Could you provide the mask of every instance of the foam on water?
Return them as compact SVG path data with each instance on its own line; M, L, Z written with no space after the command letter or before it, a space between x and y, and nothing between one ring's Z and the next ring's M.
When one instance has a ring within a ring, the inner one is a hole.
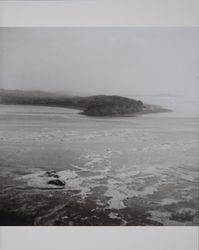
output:
M143 209L150 211L150 218L166 225L177 224L181 225L186 222L179 222L176 218L185 219L183 213L188 213L187 218L194 218L197 211L196 206L198 199L197 187L198 183L199 121L197 117L181 115L175 117L175 112L148 115L139 117L107 118L90 118L79 115L76 111L58 108L24 106L0 105L0 149L2 154L0 158L2 170L2 178L10 176L10 177L18 175L17 180L22 182L21 187L37 189L59 189L65 192L74 190L74 196L83 201L89 198L96 202L96 205L108 209L120 211L126 208L133 209L135 205L135 199L140 201ZM64 187L46 184L54 178L46 175L46 170L55 169L60 179L66 183ZM117 219L117 214L110 213L110 217ZM171 216L177 211L177 215Z

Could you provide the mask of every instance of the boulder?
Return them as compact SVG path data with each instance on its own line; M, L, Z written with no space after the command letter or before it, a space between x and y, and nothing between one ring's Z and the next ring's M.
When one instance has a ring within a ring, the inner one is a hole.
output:
M46 183L50 185L61 186L65 186L65 182L58 179L54 179L56 180L51 180Z
M47 177L50 177L59 178L59 177L56 171L54 170L50 170L52 171L47 171L46 174Z

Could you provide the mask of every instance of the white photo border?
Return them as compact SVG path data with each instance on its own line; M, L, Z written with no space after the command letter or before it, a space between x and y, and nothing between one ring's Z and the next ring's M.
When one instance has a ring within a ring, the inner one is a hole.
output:
M92 0L88 1L80 0L66 1L0 1L0 27L64 27L71 26L86 27L90 26L94 27L107 26L117 27L146 26L167 26L171 27L176 26L186 27L199 26L199 0L154 0L108 1ZM46 250L62 249L77 250L81 249L90 250L133 250L198 250L198 227L93 227L0 227L0 250Z

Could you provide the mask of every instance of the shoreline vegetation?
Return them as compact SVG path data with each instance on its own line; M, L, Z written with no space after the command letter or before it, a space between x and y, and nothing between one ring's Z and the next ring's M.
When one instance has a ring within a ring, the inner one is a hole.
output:
M63 95L56 93L37 91L10 90L9 90L0 89L0 104L30 105L44 106L59 107L76 109L81 111L80 114L91 116L103 117L118 116L130 116L139 114L143 114L165 112L171 112L171 110L162 107L157 105L149 104L144 104L142 101L120 96L112 95L98 95L82 97L79 96Z

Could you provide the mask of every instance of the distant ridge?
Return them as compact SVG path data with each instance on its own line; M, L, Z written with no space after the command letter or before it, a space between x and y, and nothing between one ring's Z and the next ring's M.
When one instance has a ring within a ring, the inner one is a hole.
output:
M88 97L72 96L63 95L56 93L47 92L39 91L30 91L14 90L10 90L0 89L0 103L5 104L35 105L56 106L61 107L81 109L83 114L91 116L103 116L122 115L136 113L143 111L144 106L142 102L132 99L124 97L118 96L105 95L87 96Z

